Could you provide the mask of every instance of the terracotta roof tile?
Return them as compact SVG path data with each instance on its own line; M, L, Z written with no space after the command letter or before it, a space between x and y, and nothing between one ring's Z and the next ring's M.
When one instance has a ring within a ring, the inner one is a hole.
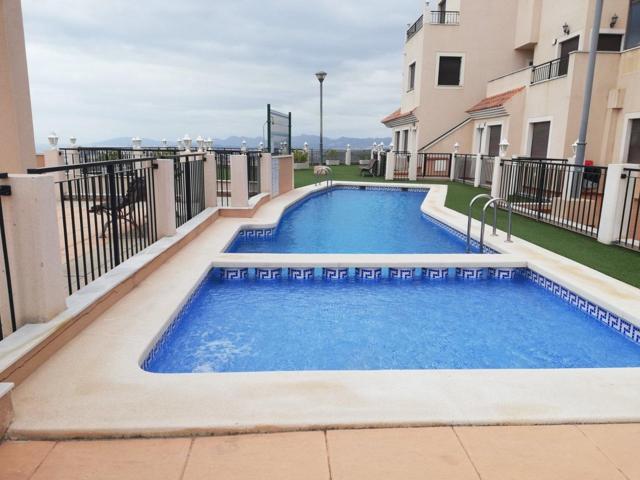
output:
M412 115L414 113L414 109L408 112L403 113L402 114L401 109L398 109L386 117L382 119L381 123L385 123Z
M525 89L525 87L521 87L515 89L492 96L484 99L480 102L475 105L466 112L470 113L492 108L496 108L504 105L508 101L516 95L521 92Z

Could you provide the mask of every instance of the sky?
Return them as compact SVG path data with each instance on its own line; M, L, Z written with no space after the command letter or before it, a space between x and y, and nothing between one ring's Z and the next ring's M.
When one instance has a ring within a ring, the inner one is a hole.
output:
M422 9L422 0L194 0L22 0L36 144L44 142L52 130L64 141L74 135L81 144L117 137L132 137L174 140L185 135L222 138L233 135L252 137L262 136L268 102L277 110L293 113L293 135L319 133L319 85L314 72L324 70L329 74L324 84L324 135L331 137L349 136L356 137L388 136L388 131L379 120L400 106L402 51L406 27L417 19Z

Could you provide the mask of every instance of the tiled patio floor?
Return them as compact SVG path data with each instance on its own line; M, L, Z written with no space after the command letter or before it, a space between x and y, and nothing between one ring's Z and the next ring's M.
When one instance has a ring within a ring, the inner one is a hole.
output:
M0 445L0 478L4 480L32 479L37 480L167 479L266 480L304 479L365 480L462 479L575 480L640 479L640 457L637 452L640 441L640 424L622 425L546 426L525 427L457 427L325 431L199 438L48 442L6 442Z

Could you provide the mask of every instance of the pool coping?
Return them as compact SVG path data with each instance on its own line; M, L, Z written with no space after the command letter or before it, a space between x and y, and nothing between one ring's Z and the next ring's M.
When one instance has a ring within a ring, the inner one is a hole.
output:
M225 262L229 255L249 256L254 254L221 254L240 228L278 223L285 208L321 188L312 186L286 193L261 207L254 218L219 218L65 346L13 391L15 419L8 432L11 438L82 438L185 435L395 426L632 422L640 420L640 369L489 370L282 372L211 374L152 374L138 367L142 358L177 314L196 285L216 262ZM640 310L639 290L514 237L514 244L505 244L503 231L487 239L487 244L503 255L482 255L483 262L498 259L519 262L589 298L597 298L600 306L616 305L617 311ZM431 190L421 208L431 216L459 230L466 226L466 217L445 207L446 185L420 185ZM426 261L448 263L451 259L436 254ZM373 259L353 255L351 260L369 262ZM466 262L477 262L476 255L468 255ZM479 229L476 221L471 232L476 236ZM383 262L400 260L385 258Z

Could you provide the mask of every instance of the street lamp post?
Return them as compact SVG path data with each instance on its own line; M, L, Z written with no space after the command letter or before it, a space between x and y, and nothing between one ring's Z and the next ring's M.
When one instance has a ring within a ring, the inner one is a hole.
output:
M316 77L320 83L320 162L323 166L324 163L323 142L323 83L328 73L321 71L316 73Z

